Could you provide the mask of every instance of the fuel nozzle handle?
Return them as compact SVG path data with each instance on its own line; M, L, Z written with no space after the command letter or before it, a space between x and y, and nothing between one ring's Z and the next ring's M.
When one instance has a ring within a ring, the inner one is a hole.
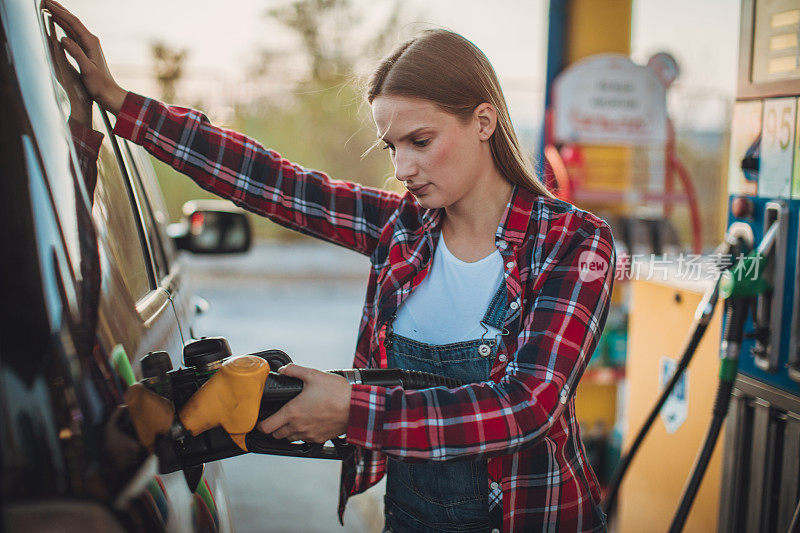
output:
M174 388L174 404L141 385L144 400L156 398L167 406L156 428L145 427L146 436L158 454L161 473L166 473L249 452L267 454L342 460L353 453L353 447L340 437L331 439L331 445L293 442L274 438L255 429L257 422L273 414L303 390L303 381L270 370L292 361L285 353L274 350L210 361L217 368L209 368L205 361L200 369L202 376L198 376L197 366L172 372L171 382ZM328 371L345 377L351 384L364 384L388 387L398 386L410 389L417 389L441 386L452 388L462 385L460 380L426 373L396 369L347 369ZM140 400L145 417L148 421L153 418L149 403Z

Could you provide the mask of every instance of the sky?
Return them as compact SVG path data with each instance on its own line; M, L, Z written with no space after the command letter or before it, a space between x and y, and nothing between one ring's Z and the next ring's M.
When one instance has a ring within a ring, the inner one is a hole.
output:
M291 34L263 16L267 9L283 2L273 0L136 0L64 0L65 6L74 11L101 40L112 70L131 89L143 92L150 87L145 78L150 69L149 42L161 40L174 47L188 49L187 77L219 86L235 86L261 48L292 49ZM644 63L653 52L667 50L678 59L682 74L670 99L670 109L701 128L721 125L727 120L726 109L734 95L738 46L739 2L734 0L633 0L632 58ZM501 80L517 127L538 127L542 113L547 27L548 0L404 0L403 8L408 18L420 19L424 24L398 28L398 41L414 29L430 25L446 27L460 33L478 45L492 62ZM362 7L366 26L378 26L393 3L386 0L353 0Z

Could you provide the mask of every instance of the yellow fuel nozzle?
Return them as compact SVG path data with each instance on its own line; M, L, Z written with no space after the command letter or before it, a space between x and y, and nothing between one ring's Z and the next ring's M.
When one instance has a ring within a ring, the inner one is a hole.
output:
M179 413L179 419L186 430L195 435L220 425L232 438L240 448L245 450L244 435L252 430L256 424L264 386L269 372L269 364L258 356L246 355L231 358L225 361L218 371L188 400Z
M156 435L168 433L174 419L174 411L173 402L149 390L142 383L135 383L128 388L125 393L125 401L139 441L145 447L152 451Z

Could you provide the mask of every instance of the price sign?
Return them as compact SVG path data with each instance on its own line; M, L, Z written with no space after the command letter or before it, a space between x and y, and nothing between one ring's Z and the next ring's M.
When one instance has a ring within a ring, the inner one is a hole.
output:
M762 197L774 197L787 198L791 196L797 103L796 98L765 99L762 121L762 136L760 154L760 165L758 195Z

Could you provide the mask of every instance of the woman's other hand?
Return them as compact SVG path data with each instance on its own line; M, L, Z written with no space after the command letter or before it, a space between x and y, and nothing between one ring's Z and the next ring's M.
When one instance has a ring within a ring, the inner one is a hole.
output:
M283 375L300 379L305 383L301 393L282 407L278 412L258 423L257 428L263 432L271 435L275 438L318 443L323 443L346 432L349 414L351 387L347 380L341 376L304 367L289 363L278 371Z
M116 115L120 110L127 94L115 81L109 70L98 38L87 30L81 21L62 6L53 0L44 0L43 7L50 11L56 23L63 28L68 37L61 38L61 43L69 54L75 59L79 66L81 79L89 95L110 112Z

